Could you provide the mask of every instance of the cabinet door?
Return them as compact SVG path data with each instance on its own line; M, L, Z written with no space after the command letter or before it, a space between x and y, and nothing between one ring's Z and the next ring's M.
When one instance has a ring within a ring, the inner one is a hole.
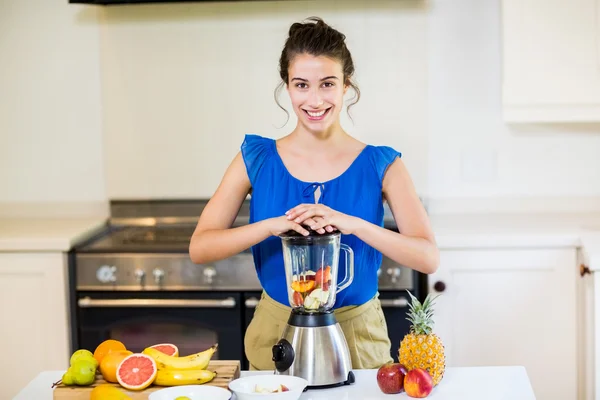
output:
M524 365L537 397L541 399L577 399L577 339L576 286L578 277L576 249L496 250L442 250L439 271L429 277L430 292L436 292L434 288L443 289L436 302L435 329L445 345L448 367Z
M505 121L510 122L600 122L600 23L600 0L502 0L503 70L503 104Z
M3 383L0 387L0 398L7 399L12 398L38 374L45 370L62 370L68 368L69 352L66 276L66 258L60 253L0 253L0 296L2 329L0 329L0 339L5 345L3 352L3 361L0 365L0 374Z

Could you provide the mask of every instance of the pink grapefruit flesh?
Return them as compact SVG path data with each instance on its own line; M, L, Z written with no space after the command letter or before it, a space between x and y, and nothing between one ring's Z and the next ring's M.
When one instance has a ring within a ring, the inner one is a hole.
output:
M158 344L151 346L150 347L155 349L167 355L177 357L179 356L178 348L174 344L168 343L161 343L163 344Z
M143 354L135 353L122 360L117 369L117 379L120 385L131 390L142 390L148 387L154 382L157 372L157 366L153 358Z

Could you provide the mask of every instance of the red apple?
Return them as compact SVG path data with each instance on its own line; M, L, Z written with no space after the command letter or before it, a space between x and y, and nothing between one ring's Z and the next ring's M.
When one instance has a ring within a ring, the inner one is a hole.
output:
M419 368L416 368L409 371L406 375L404 379L404 388L406 392L409 397L418 398L424 398L428 396L431 392L433 388L433 381L431 376L427 370Z
M380 389L383 393L390 394L394 394L402 392L404 385L404 381L407 370L405 366L399 363L389 363L380 367L377 373L377 382Z
M293 299L296 306L302 306L304 302L304 300L302 294L298 292L294 291L293 295Z
M315 281L317 286L321 286L325 283L331 280L331 267L329 266L324 267L326 268L321 268L316 271L315 277Z

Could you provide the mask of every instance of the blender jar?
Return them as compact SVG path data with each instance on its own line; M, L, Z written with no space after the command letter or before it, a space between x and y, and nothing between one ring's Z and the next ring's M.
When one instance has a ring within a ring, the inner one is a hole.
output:
M309 236L304 236L294 231L287 232L281 235L289 301L292 308L297 310L309 312L322 312L330 310L334 305L337 293L349 286L353 280L354 270L352 249L341 242L341 233L337 231L320 234L308 228ZM345 251L345 276L341 282L337 282L338 274L338 266L340 251Z

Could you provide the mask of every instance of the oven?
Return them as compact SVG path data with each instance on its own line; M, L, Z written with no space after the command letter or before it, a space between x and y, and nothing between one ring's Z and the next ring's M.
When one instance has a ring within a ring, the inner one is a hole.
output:
M140 352L149 345L163 343L173 343L179 348L180 354L187 355L204 350L219 343L214 359L241 360L243 356L241 330L241 305L239 293L185 292L150 292L136 293L108 292L80 292L77 296L77 309L79 324L78 336L79 348L94 349L98 344L107 339L115 339L124 343L128 349L134 352Z
M240 360L242 366L248 365L242 348L245 331L244 315L246 308L244 293L251 291L260 293L260 284L256 276L252 254L248 251L214 263L198 265L191 261L187 250L194 225L174 225L145 226L109 226L105 232L74 249L69 256L71 288L71 326L72 350L83 348L93 351L105 339L118 339L131 351L140 352L147 346L162 343L174 343L182 356L202 351L217 343L218 347L212 359Z

